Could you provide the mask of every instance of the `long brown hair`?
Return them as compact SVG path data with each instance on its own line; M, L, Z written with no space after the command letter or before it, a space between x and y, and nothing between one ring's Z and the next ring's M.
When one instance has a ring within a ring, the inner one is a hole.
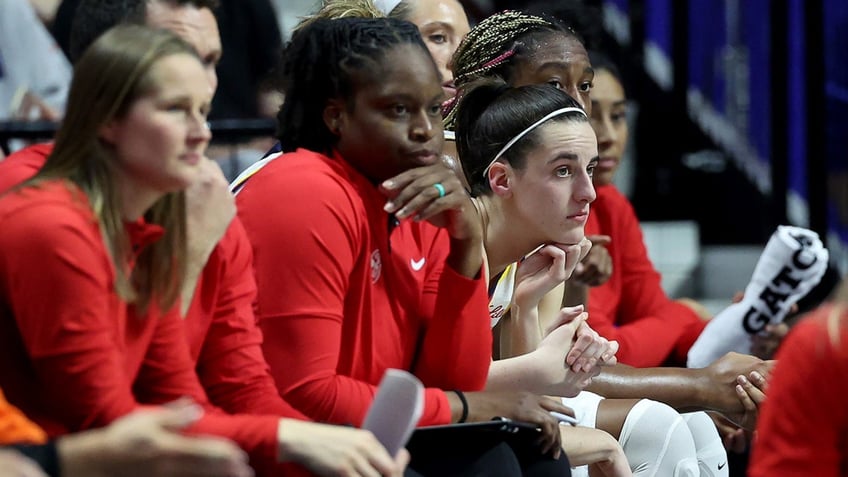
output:
M99 223L104 242L111 257L116 273L115 287L118 296L144 310L154 299L162 310L170 308L177 300L185 271L186 239L185 196L183 192L167 194L155 203L145 214L146 221L164 226L165 236L141 252L130 275L128 265L132 252L128 234L121 215L122 203L114 182L115 154L111 146L99 138L101 128L114 119L123 117L138 98L150 92L155 86L149 73L154 65L162 58L176 54L188 54L198 58L195 49L171 32L135 25L122 25L109 30L89 47L76 64L68 99L65 118L56 136L54 150L39 173L25 185L36 184L44 180L60 178L68 180L84 192Z

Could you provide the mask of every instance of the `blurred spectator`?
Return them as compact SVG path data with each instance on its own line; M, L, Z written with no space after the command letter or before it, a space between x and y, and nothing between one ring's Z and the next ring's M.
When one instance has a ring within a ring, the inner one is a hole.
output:
M0 120L17 119L40 119L57 120L63 112L71 75L71 67L29 2L18 0L2 0L0 4Z

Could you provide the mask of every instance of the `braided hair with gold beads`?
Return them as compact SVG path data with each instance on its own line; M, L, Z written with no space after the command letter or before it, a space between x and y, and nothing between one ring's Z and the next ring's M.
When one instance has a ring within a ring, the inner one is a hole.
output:
M508 82L515 62L525 56L535 51L552 34L563 35L574 38L582 43L582 39L574 30L552 17L541 15L534 15L514 10L506 10L490 16L474 27L463 40L452 57L451 68L454 74L454 83L457 88L479 78L496 76ZM456 99L445 104L443 111L446 129L454 129L456 118Z

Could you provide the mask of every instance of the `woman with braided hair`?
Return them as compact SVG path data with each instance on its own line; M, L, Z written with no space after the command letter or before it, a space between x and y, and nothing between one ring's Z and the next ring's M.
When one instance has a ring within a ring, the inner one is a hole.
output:
M555 19L532 15L517 11L508 10L488 17L469 32L460 44L451 61L455 86L459 87L477 78L498 76L511 85L548 83L566 92L585 109L591 105L589 95L594 75L588 55L578 34ZM446 111L446 129L453 130L455 118L454 108L455 104L451 104Z

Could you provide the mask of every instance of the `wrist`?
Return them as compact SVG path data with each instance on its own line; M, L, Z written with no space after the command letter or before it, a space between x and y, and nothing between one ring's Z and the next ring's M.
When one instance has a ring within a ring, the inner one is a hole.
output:
M458 417L457 423L463 423L467 421L469 413L469 407L468 402L464 394L461 390L455 389L451 391L458 396L461 405L461 409L459 419Z
M110 469L110 463L112 454L108 439L100 438L104 432L100 430L91 430L64 436L58 439L56 443L56 449L58 454L60 475L76 476L81 475L88 477L106 477L116 471L120 474L120 469Z
M302 422L294 419L283 418L278 421L277 436L277 462L289 462L296 461L300 452L298 436L300 432L297 426Z
M719 384L714 382L707 368L688 368L692 374L691 385L685 387L688 395L685 398L685 402L691 402L695 409L703 409L707 410L716 408L716 390Z

